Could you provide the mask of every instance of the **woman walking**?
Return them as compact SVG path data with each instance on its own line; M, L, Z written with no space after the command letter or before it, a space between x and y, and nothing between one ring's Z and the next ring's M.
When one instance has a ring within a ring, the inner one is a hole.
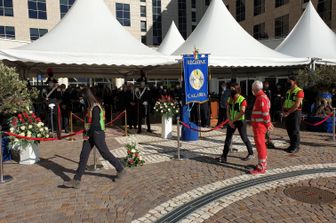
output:
M78 189L80 185L82 175L83 175L88 161L89 155L93 147L96 146L99 152L104 159L107 160L114 166L118 173L118 178L119 178L126 173L121 163L109 150L106 144L105 137L105 113L102 107L92 92L88 87L83 90L83 97L86 105L87 111L87 117L85 121L86 139L84 140L82 150L80 156L80 160L78 168L74 177L72 180L64 182L64 186Z

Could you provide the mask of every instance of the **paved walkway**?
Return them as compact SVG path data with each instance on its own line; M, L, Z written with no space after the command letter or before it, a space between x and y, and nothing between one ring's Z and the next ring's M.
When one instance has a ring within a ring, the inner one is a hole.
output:
M80 139L74 142L64 141L53 143L42 143L40 147L41 151L41 162L31 166L23 166L13 162L5 163L6 174L12 175L15 179L10 184L0 185L0 222L130 222L134 221L153 222L178 208L187 202L193 201L216 190L222 189L229 185L239 184L241 180L253 180L253 177L246 174L246 166L256 164L256 159L246 162L239 159L246 155L246 151L238 136L235 136L233 146L239 152L231 153L227 164L220 164L215 161L215 157L221 153L226 132L213 132L204 134L199 142L182 143L182 154L186 156L188 160L178 161L172 159L176 153L176 139L164 140L159 137L159 127L155 126L155 133L136 136L147 165L138 168L129 169L127 175L121 180L114 180L115 171L109 164L103 161L104 169L96 173L87 173L83 177L82 186L79 190L71 189L66 189L62 187L63 180L68 180L72 178L78 162L81 145ZM219 206L214 203L207 203L186 217L181 221L204 222L309 222L333 221L336 217L336 201L326 204L309 205L286 197L283 192L285 188L295 185L308 185L329 190L335 192L335 172L324 173L306 174L298 177L277 182L270 182L271 186L264 190L254 191L258 189L253 186L244 189L245 194L231 194L227 196L234 196L229 204ZM278 149L269 150L269 173L265 177L273 173L288 172L295 170L320 169L324 170L335 167L336 159L336 143L330 140L330 134L303 132L302 137L302 149L298 154L292 155L285 153L282 149L287 147L287 139L285 131L277 128L273 135ZM107 135L107 142L113 153L122 158L126 154L123 146L127 143L127 137L123 137L121 132L110 131ZM223 196L212 202L221 202ZM211 207L205 205L214 205L218 207ZM265 209L262 204L270 210Z

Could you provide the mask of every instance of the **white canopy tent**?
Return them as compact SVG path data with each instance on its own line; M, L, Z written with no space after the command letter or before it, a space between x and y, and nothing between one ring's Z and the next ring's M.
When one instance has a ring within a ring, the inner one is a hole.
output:
M66 70L73 68L77 72L84 69L77 69L82 65L91 68L105 68L101 72L109 72L112 67L142 68L142 67L176 63L175 59L163 55L144 45L130 34L116 19L112 14L103 0L81 0L76 1L65 17L49 33L37 40L27 45L13 49L0 50L0 58L33 66L53 65L60 68L66 66ZM97 69L92 70L98 73Z
M175 21L173 21L166 35L157 51L165 55L170 55L174 53L185 41L184 39L177 28L174 22Z
M297 57L321 58L321 63L333 62L336 66L336 36L334 32L326 25L317 12L311 2L308 2L306 9L298 22L290 33L286 38L276 49L279 52L289 55Z
M211 66L226 67L256 67L263 66L267 67L280 66L290 66L304 64L308 64L310 60L303 58L296 58L281 54L267 47L260 43L247 33L236 21L227 9L222 0L212 0L204 16L194 31L180 48L173 53L173 55L191 54L196 47L202 53L210 53L209 64Z

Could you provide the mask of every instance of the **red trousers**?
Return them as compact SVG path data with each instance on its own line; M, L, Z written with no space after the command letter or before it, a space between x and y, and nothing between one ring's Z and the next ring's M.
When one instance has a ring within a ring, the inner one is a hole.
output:
M262 123L253 123L252 126L253 127L254 139L258 155L259 162L266 162L267 156L267 147L265 141L265 135L267 131L267 127Z

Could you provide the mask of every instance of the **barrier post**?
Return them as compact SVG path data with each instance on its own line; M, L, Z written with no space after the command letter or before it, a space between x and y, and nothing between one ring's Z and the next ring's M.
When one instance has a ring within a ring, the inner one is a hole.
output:
M178 115L177 120L177 159L179 160L181 159L180 152L180 145L181 147L180 140L180 118Z
M198 128L201 129L201 105L202 104L198 103ZM202 134L200 130L199 132L199 138L203 137L202 136Z
M95 172L100 170L104 167L102 165L98 164L97 163L97 157L96 153L97 149L95 148L93 148L93 165L89 166L87 169L90 171Z
M70 132L73 133L73 114L74 113L70 112L70 116L69 120L70 124ZM75 138L71 137L70 136L69 141L75 141Z
M128 132L126 131L128 131L127 122L127 110L124 110L125 114L124 116L125 120L125 136L128 136Z
M333 126L332 124L333 128L333 141L336 141L336 135L335 130L336 132L335 128L336 128L335 124L336 120L336 113L335 115L336 111L336 108L334 108L333 111Z
M0 124L0 185L3 184L10 182L13 178L10 176L4 176L3 158L2 151L2 131L1 133L2 128Z

